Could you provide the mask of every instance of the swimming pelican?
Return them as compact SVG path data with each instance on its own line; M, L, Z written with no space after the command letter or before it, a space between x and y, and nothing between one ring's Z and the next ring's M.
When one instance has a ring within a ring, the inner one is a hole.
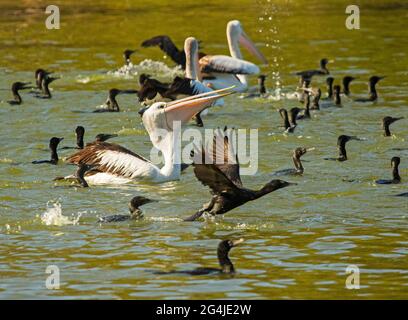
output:
M248 89L247 75L259 74L260 70L259 67L253 63L243 60L243 56L240 49L239 44L241 44L245 47L264 64L266 64L267 60L247 35L243 29L241 23L237 20L233 20L227 23L227 36L228 44L231 56L221 55L206 55L199 60L200 67L203 74L203 83L214 89L218 89L235 86L234 91L242 92Z
M174 121L180 121L182 125L187 122L195 115L203 110L216 100L232 93L229 89L220 90L190 97L170 102L161 102L155 103L143 112L142 119L144 125L148 133L153 146L162 152L164 159L164 165L161 169L145 158L117 144L96 141L92 143L87 144L85 148L67 158L68 163L78 164L82 163L95 166L92 170L87 172L86 179L89 184L120 184L129 182L133 180L145 179L155 182L164 182L180 179L181 165L176 158L176 146L173 142L178 140L176 135L179 131L174 131Z

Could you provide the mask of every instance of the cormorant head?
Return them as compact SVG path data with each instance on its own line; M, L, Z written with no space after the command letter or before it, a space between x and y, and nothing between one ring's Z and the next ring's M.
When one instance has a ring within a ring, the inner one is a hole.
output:
M122 90L116 89L117 88L113 88L109 90L109 97L111 98L115 98L118 94L122 93Z
M327 85L331 86L333 84L334 80L334 78L332 77L327 77L326 80Z
M127 61L129 60L131 55L136 51L134 50L126 49L123 53L125 60Z
M341 90L341 89L340 85L335 85L333 88L335 94L340 94Z
M268 193L268 192L272 192L279 189L287 187L292 185L296 185L296 183L293 183L278 179L274 179L269 182L262 188L263 190L264 191Z
M343 84L346 85L350 84L350 83L357 78L350 76L345 76L343 79Z
M64 138L53 137L50 139L49 146L52 150L54 148L56 149L58 145Z
M400 162L400 157L393 157L391 160L391 167L394 168L399 166Z
M387 117L384 117L382 121L384 126L388 126L395 122L399 120L404 119L404 117L400 117L396 118L389 116L385 116Z
M224 240L219 243L218 247L218 251L228 252L230 249L244 242L244 240L242 237L241 239L235 240Z
M139 84L142 85L144 84L146 80L150 78L150 75L144 74L144 73L140 75L139 78Z
M83 126L77 126L75 130L76 135L79 136L84 136L85 130Z
M19 90L29 89L30 87L31 86L27 86L31 83L29 82L15 82L12 84L12 88L11 88L13 92L17 92Z
M376 84L381 80L385 78L385 76L373 76L371 77L370 77L369 81L371 85L375 85Z
M95 136L95 141L99 142L103 142L109 140L107 139L113 138L119 136L116 134L106 134L102 133Z
M156 202L156 200L152 200L144 197L142 196L136 196L132 198L129 203L129 208L130 212L133 212L140 208L139 207L148 203L155 202Z
M294 107L290 109L290 112L292 119L296 119L297 116L303 109L296 107Z
M293 153L293 157L297 159L300 159L303 155L307 153L308 150L305 148L299 147L295 149Z
M321 59L320 64L321 68L324 69L325 69L327 65L329 62L330 61L326 58L322 58L324 59Z
M264 83L265 80L267 76L265 75L262 75L258 76L258 82L260 83Z
M337 146L346 145L344 144L351 140L361 141L361 139L355 136L341 135L338 138Z

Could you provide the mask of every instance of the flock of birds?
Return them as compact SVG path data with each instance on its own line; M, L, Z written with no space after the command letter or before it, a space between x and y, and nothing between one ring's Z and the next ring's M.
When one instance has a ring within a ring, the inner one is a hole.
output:
M92 142L84 143L85 128L80 125L75 130L77 146L62 149L76 149L75 153L68 157L65 161L78 166L76 172L69 176L56 178L55 180L75 180L83 187L87 187L91 184L120 184L138 180L148 180L159 183L179 179L182 171L190 165L176 163L173 158L174 151L174 120L186 124L194 118L197 126L204 126L202 118L211 106L224 104L224 97L237 92L248 92L248 75L260 74L260 68L255 64L243 59L239 44L244 46L265 65L267 60L247 35L239 21L234 20L227 23L227 38L230 55L207 55L199 50L199 42L194 38L190 37L185 40L184 50L179 50L168 36L158 36L143 42L142 47L158 46L176 63L185 70L185 77L177 77L170 83L164 83L146 74L141 74L139 78L140 90L121 90L114 88L110 90L104 108L95 109L95 112L119 112L120 108L116 98L119 94L136 94L141 104L140 115L153 145L162 152L164 159L164 166L160 168L147 159L124 147L107 141L117 135L111 134L98 134ZM225 128L215 131L213 145L196 146L191 154L195 176L204 185L209 187L212 195L210 201L194 214L183 220L195 221L205 214L213 216L225 213L248 202L294 184L280 179L274 179L258 190L251 190L242 185L239 162L231 143L236 130ZM311 118L311 110L317 111L322 107L340 107L343 98L352 99L350 84L355 78L349 76L343 77L342 86L335 85L327 66L330 61L322 58L319 69L296 72L300 80L298 89L286 98L299 100L303 108L295 107L288 110L283 108L278 110L286 133L294 133L298 121ZM35 73L36 89L26 82L15 82L12 86L13 100L8 102L13 106L23 103L20 90L31 89L37 98L48 99L52 98L49 84L58 79L45 69L38 69ZM201 268L191 271L170 271L172 272L194 274L206 274L214 272L234 273L234 267L228 256L229 250L244 240L224 240L219 244L217 253L221 269L209 269ZM143 215L140 206L155 201L144 197L136 196L129 203L130 214L108 216L99 218L101 223L106 223L140 219ZM293 152L294 168L275 172L273 176L301 175L305 172L300 158L312 149L298 147ZM339 135L337 143L339 156L324 160L347 161L346 143L352 140L359 141L363 140L355 136ZM378 99L376 84L385 77L373 76L369 80L369 93L367 97L352 100L362 103L372 103ZM33 161L32 164L57 164L59 160L57 150L62 138L52 137L49 143L51 154L50 160ZM402 182L399 173L400 157L393 157L391 161L392 169L392 179L375 181L379 184L394 184ZM267 97L268 93L265 84L266 75L259 75L257 89L245 94L241 98ZM317 76L326 76L327 96L323 97L321 88L311 87L312 79ZM384 136L391 136L390 125L404 117L384 117L383 122ZM126 66L132 67L131 56L135 50L125 50L124 55ZM156 133L163 128L167 132L165 136L160 136ZM408 193L402 193L397 196L408 197Z

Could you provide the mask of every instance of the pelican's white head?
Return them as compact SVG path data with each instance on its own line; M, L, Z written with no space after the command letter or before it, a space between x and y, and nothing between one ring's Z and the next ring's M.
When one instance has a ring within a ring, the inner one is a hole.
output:
M145 127L149 134L152 143L156 146L164 139L161 138L167 134L165 133L172 133L175 127L175 122L179 121L181 125L185 124L194 116L212 104L214 101L232 93L230 88L213 91L201 94L170 102L158 102L153 104L149 107L142 110L142 120Z
M236 20L232 20L228 22L226 31L231 55L233 58L243 59L238 43L239 43L245 47L255 56L263 63L267 64L267 60L245 32L240 21Z

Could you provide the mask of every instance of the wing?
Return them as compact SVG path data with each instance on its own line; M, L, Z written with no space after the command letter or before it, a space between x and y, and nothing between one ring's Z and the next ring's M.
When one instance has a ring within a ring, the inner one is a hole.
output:
M167 54L173 61L180 65L185 66L186 62L186 59L184 51L180 51L175 45L169 37L165 35L160 35L162 36L157 36L150 39L146 40L142 43L142 47L144 47L159 46L161 50Z
M224 55L207 55L200 59L199 62L200 68L202 73L210 73L214 72L234 74L257 74L261 71L258 66L250 62L243 60Z
M240 193L240 189L218 168L212 164L193 164L194 168L194 172L198 180L204 185L209 187L213 192L215 194L221 195L222 194L229 194L234 195Z
M151 162L137 154L119 145L105 142L94 142L86 145L85 148L67 158L68 163L77 164L83 163L95 166L93 170L107 173L123 177L130 178L137 175L141 176L150 172L154 166Z
M212 180L222 181L226 186L231 184L236 188L242 188L242 183L239 172L239 164L233 141L234 135L236 136L236 131L233 129L229 129L225 127L224 130L218 129L215 134L211 143L207 144L206 148L195 148L194 155L194 167L197 168L204 165L208 172L212 166L213 177L210 179ZM215 172L222 173L222 178L221 176L214 180L214 176ZM197 176L197 172L196 174L197 177L202 183L206 176ZM228 183L224 180L227 179ZM207 185L212 188L208 183Z

